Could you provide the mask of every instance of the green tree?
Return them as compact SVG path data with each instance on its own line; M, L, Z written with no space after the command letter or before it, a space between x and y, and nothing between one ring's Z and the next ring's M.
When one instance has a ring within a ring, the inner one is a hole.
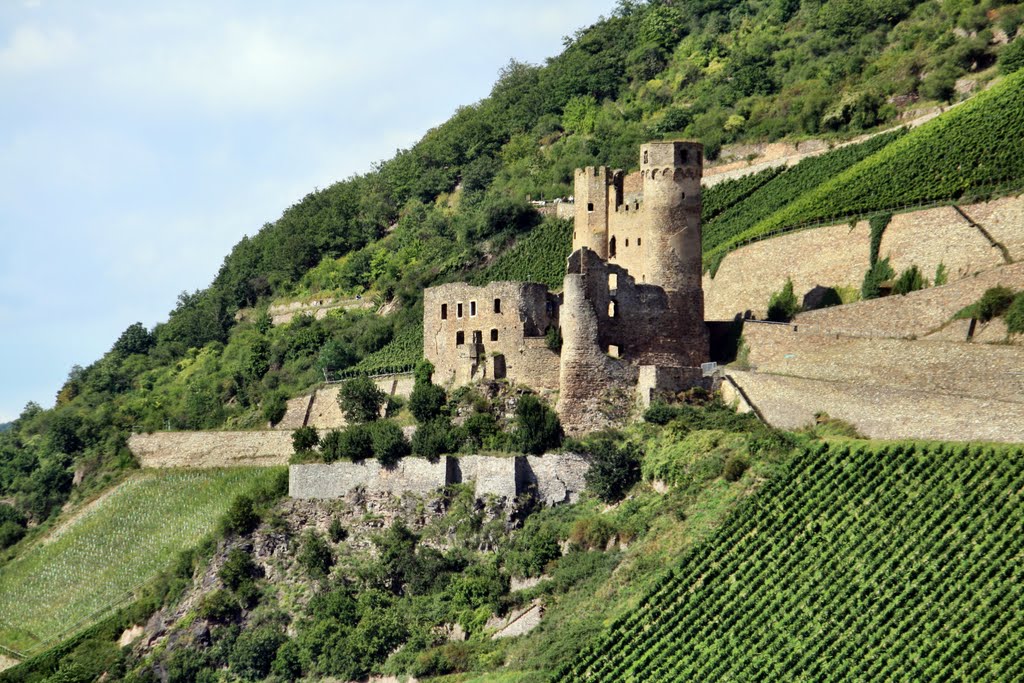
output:
M534 454L541 454L550 449L556 448L562 443L563 431L557 414L535 396L530 393L521 397L516 408L516 414L515 443L522 452Z
M256 681L266 678L270 672L279 648L288 639L271 625L263 625L255 628L248 628L243 630L233 645L228 661L233 672L245 680Z
M881 295L881 288L884 283L890 280L895 276L895 271L891 268L888 257L879 260L870 267L866 273L861 288L861 298L865 300L877 298Z
M319 579L326 578L335 561L333 551L321 535L311 528L303 534L301 546L297 559L300 565L313 577Z
M901 273L893 285L893 294L904 295L924 288L927 284L919 269L916 265L912 265Z
M252 532L261 521L255 507L253 497L243 494L236 497L232 502L222 520L222 527L226 533L244 535Z
M122 357L135 354L146 354L155 344L155 338L140 322L136 322L128 327L120 336L113 346L112 351Z
M1003 48L999 55L998 62L1000 72L1007 75L1024 68L1024 41L1019 37Z
M794 293L793 284L791 279L787 278L786 282L781 290L772 294L769 301L767 312L767 316L768 320L776 322L787 322L793 318L800 309L800 305Z
M1014 334L1024 334L1024 290L1016 295L1011 303L1007 308L1004 317L1009 333Z
M293 431L292 438L293 450L296 454L311 451L319 445L320 439L316 428L311 426L304 426Z
M381 409L387 397L385 393L379 389L367 375L360 375L347 381L341 386L338 396L338 404L349 423L359 424L375 421L379 418Z
M424 424L433 420L439 416L444 408L447 398L444 389L432 383L433 365L426 361L421 361L416 370L414 387L410 395L408 404L410 411L419 423Z
M583 450L591 459L591 465L585 476L588 489L604 502L613 503L622 499L630 488L639 480L641 475L639 446L625 439L621 433L613 431L606 431L592 436L583 445Z
M373 454L383 467L392 467L403 457L409 454L410 450L409 443L401 429L396 423L390 420L380 420L369 425Z

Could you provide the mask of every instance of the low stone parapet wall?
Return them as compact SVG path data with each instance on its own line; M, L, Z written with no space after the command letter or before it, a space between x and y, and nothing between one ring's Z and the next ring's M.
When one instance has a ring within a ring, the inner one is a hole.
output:
M342 462L327 464L298 464L290 466L289 496L302 499L338 499L357 489L372 493L411 493L423 495L451 484L473 482L476 498L494 496L510 502L522 494L531 493L543 504L552 505L577 501L585 486L585 475L590 465L588 458L574 454L547 454L543 456L446 456L433 463L423 459L410 457L402 459L394 468L385 468L372 459L360 463Z
M293 450L290 431L234 431L160 432L130 435L128 446L144 468L164 468L177 467L200 468L243 466L270 466L287 464Z

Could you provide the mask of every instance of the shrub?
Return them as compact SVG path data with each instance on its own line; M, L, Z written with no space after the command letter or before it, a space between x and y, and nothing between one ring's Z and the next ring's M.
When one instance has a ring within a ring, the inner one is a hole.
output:
M998 59L999 71L1004 74L1010 74L1024 68L1024 41L1018 38L1002 49Z
M304 426L293 431L292 438L293 449L296 454L312 450L319 445L320 440L316 428L311 426Z
M944 263L940 262L937 267L934 279L934 286L938 287L948 283L948 272Z
M432 383L431 378L433 367L429 362L423 361L417 369L414 387L410 395L408 404L410 411L419 423L423 424L429 422L439 416L444 408L447 398L444 389Z
M869 268L865 275L861 288L861 296L864 300L876 298L880 297L882 284L895 276L895 272L892 268L887 257L876 262Z
M1005 312L1004 318L1009 332L1013 334L1024 334L1024 292L1020 292L1016 296Z
M203 597L198 610L198 616L215 622L226 623L233 621L239 617L241 610L237 601L228 590L216 590Z
M483 446L492 437L500 432L500 427L495 417L490 412L475 412L466 419L463 426L466 438L473 446L478 448Z
M563 431L556 413L534 396L527 393L520 400L516 409L516 421L515 440L518 447L522 452L540 455L550 449L558 447L562 443Z
M351 423L365 423L375 421L379 418L381 409L387 397L385 393L379 389L367 375L360 375L344 383L339 390L338 403L347 420Z
M743 475L748 467L747 461L737 456L732 456L726 459L723 469L723 476L726 481L731 482L737 482Z
M900 274L893 286L893 293L903 295L922 289L927 285L919 269L916 265L912 265Z
M1004 314L1015 299L1013 291L1003 286L996 286L985 291L977 302L966 307L956 314L956 318L975 318L980 322L985 323Z
M609 541L615 534L615 528L608 520L601 516L597 515L579 519L574 523L569 535L569 542L578 549L591 550L603 550L607 545Z
M767 313L768 320L776 322L789 322L799 310L799 303L794 293L792 280L787 277L787 281L781 290L772 294L769 301Z
M643 417L646 422L658 425L665 425L679 415L679 410L675 407L663 402L653 402L645 412Z
M286 637L275 628L266 625L251 629L244 629L233 645L228 661L233 672L247 680L262 680L269 674L279 648L286 641Z
M245 584L250 583L261 574L260 568L253 560L251 554L239 548L233 548L228 555L218 574L219 578L229 590L236 591Z
M392 467L403 457L409 454L410 450L409 443L401 429L395 422L386 420L375 422L369 426L373 455L383 467Z
M334 518L328 528L328 535L332 542L337 543L341 542L347 539L348 533L341 521L337 518Z
M556 353L560 353L563 342L561 331L559 326L553 325L548 327L545 336L545 342L548 349Z
M437 460L441 455L454 452L459 448L458 432L452 426L448 419L444 417L437 417L429 422L420 425L411 440L411 451L414 455L425 458L433 462Z
M585 476L587 488L605 503L613 503L622 499L627 491L640 479L641 474L639 449L637 445L626 440L619 432L607 431L594 435L583 444L583 451L591 457L591 466Z
M325 579L334 563L334 556L330 547L322 537L313 529L309 529L303 534L300 551L297 556L298 563L314 578Z
M250 496L243 494L235 497L222 520L222 527L225 532L241 535L251 533L259 524L260 518L255 509L255 503Z
M265 399L263 403L262 410L263 417L272 425L276 425L285 415L287 411L287 400L284 394L280 392L271 392Z

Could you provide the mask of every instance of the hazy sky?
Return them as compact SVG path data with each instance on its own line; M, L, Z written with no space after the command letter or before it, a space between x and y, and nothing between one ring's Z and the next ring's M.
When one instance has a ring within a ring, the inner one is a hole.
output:
M562 37L612 11L614 0L519 0L513 4L455 0L427 2L273 1L0 0L0 359L0 422L15 418L29 399L48 407L71 366L95 361L128 325L138 320L149 326L165 319L179 292L207 286L233 243L257 230L311 190L360 172L415 142L430 127L445 121L457 107L486 97L500 68L511 58L538 63L562 50Z

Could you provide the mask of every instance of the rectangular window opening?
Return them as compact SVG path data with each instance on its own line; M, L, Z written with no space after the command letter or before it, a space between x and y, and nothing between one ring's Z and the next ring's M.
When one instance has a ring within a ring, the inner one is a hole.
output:
M498 341L498 330L493 328L490 332L490 341L494 342Z
M494 313L501 313L501 299L499 298L495 298L494 301Z
M456 304L456 317L458 318L462 318L463 316L463 305L461 302Z
M614 344L608 344L608 355L614 358L620 358L622 349L620 345Z
M592 202L588 202L587 205L587 211L589 212L593 212L594 210L594 205Z
M465 344L465 335L464 331L458 331L456 334L456 346L460 346Z
M609 301L608 308L608 316L611 318L617 318L617 308L618 310L617 302L613 300L614 301Z
M447 320L448 316L448 304L441 304L440 316L442 320Z
M475 317L477 313L477 302L475 301L471 301L470 304L470 315L471 317Z
M482 332L478 330L472 332L472 340L474 344L482 344Z
M617 273L609 273L608 278L608 286L610 290L617 290Z

